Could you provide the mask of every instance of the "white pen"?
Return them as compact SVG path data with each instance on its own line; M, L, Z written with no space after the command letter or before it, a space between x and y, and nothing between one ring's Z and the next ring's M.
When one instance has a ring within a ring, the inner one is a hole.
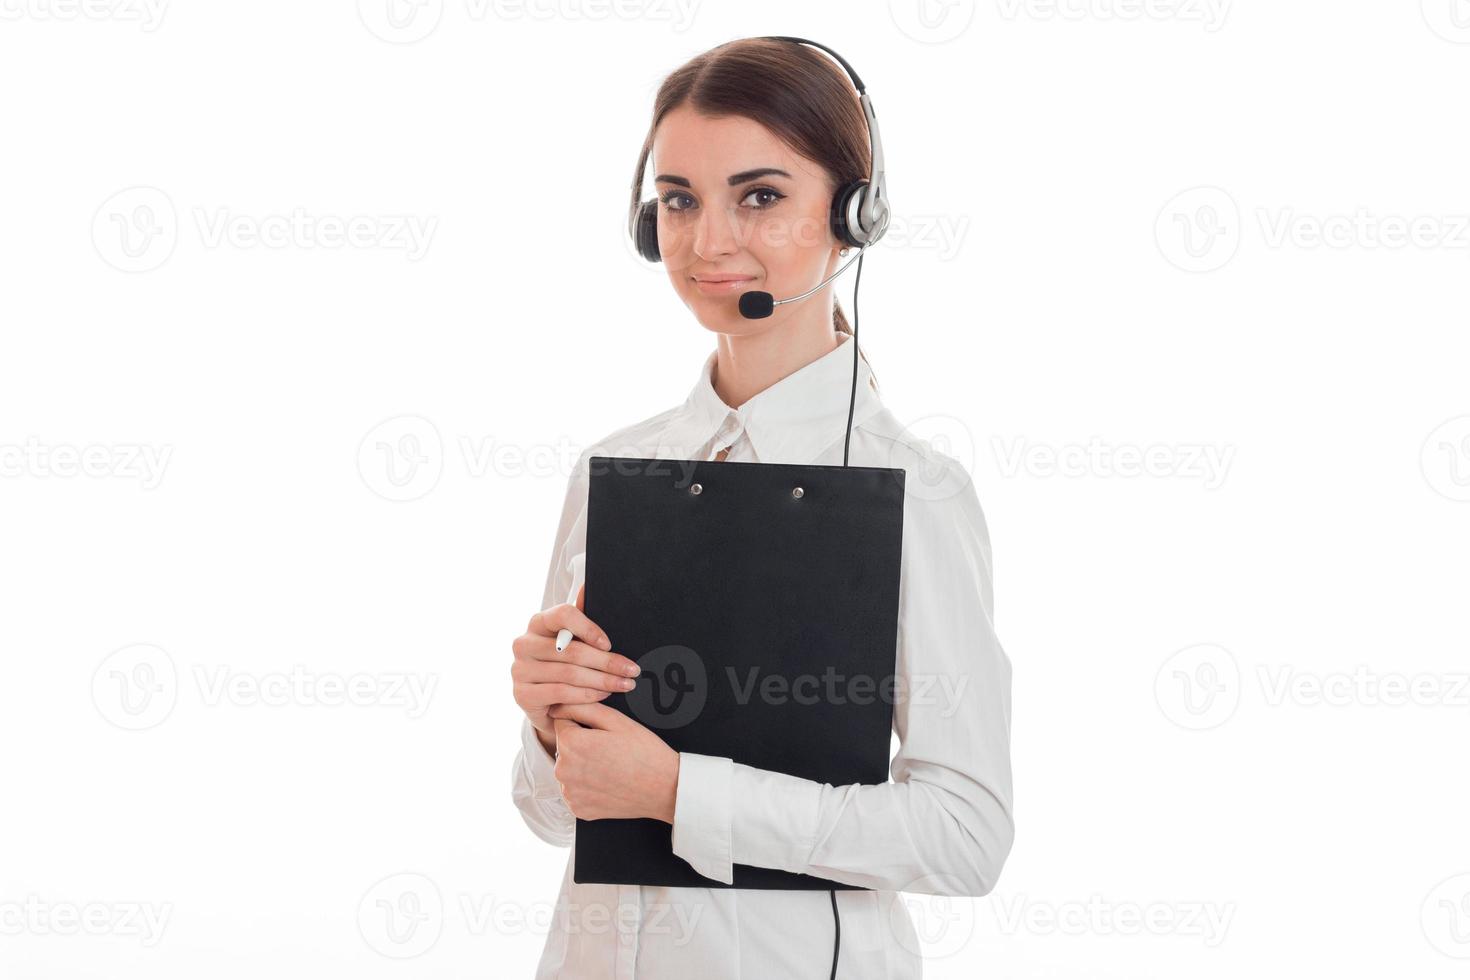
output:
M581 589L580 579L584 577L583 570L585 566L585 552L574 556L571 560L572 582L567 600L569 604L576 605L578 594ZM571 629L563 628L558 631L556 639L555 650L559 653L563 652L573 638Z

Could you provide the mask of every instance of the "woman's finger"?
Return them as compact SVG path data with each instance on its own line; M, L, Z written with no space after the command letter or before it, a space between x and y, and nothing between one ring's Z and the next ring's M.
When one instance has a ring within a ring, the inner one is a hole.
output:
M576 606L570 603L563 603L543 611L532 618L529 631L554 637L561 628L571 629L573 636L592 646L605 650L612 649L611 641L601 629L595 624Z
M557 661L531 660L516 660L512 665L511 673L514 680L524 683L562 683L587 688L615 692L631 690L634 686L633 677L621 676L591 667Z
M541 708L558 703L582 703L601 700L609 696L613 692L603 691L561 683L516 683L516 701L524 708Z
M517 660L537 660L573 664L605 672L622 677L635 677L641 672L638 664L626 656L601 650L575 639L560 653L556 652L553 638L542 634L526 634L516 639L511 646Z

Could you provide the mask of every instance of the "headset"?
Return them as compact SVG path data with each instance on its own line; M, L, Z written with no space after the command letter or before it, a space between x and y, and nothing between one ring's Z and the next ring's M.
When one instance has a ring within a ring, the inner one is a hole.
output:
M866 249L881 239L889 224L890 211L887 199L882 144L872 102L861 79L848 62L832 49L815 41L791 36L763 36L757 39L783 41L808 45L826 52L842 66L854 85L867 123L871 154L869 177L851 180L835 192L829 214L829 224L834 237L846 246L858 248L857 254L811 289L792 297L777 300L765 291L747 291L739 297L739 310L745 318L756 319L770 316L775 306L799 301L818 291L857 261L858 266L853 302L853 369L848 421L844 442L843 465L847 467L858 372L858 320L857 293L861 275L862 259ZM651 262L661 262L657 231L658 201L657 197L640 203L630 220L629 229L639 255ZM836 953L834 948L833 976L835 972ZM836 916L835 891L832 905Z

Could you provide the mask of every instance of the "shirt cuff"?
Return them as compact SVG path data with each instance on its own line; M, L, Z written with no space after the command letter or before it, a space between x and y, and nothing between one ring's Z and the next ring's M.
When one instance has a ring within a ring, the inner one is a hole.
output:
M561 797L561 789L554 770L555 759L540 741L533 726L528 718L522 717L522 753L530 779L533 799L541 800Z
M728 758L681 752L677 787L675 816L672 828L672 850L698 873L726 884L733 884L732 837L732 787L734 763Z
M732 768L733 808L732 859L738 863L799 873L810 873L810 863L815 843L814 838L821 821L824 784L783 773L736 763ZM860 788L856 785L832 789L835 794L854 793ZM841 813L846 806L837 804L834 812Z

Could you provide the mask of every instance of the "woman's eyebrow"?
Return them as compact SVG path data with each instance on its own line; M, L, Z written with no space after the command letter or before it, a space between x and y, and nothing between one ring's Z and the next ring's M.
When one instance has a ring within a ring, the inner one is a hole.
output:
M776 175L789 178L792 176L787 172L778 168L764 167L740 172L729 176L727 180L729 185L733 186L768 175ZM688 179L681 176L662 174L655 177L655 182L665 182L689 188L693 187Z
M733 186L768 175L777 175L790 178L790 174L777 168L765 167L745 171L731 175L728 179L728 184Z

